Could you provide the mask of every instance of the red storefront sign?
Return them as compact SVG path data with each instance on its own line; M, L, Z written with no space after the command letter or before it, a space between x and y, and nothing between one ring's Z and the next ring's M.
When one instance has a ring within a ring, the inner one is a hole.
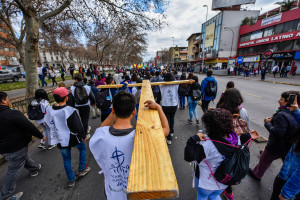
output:
M276 42L280 42L283 41L296 39L300 38L300 31L298 30L299 31L294 31L292 32L275 35L258 39L245 42L241 43L238 44L239 48L241 48L253 46L264 44L272 43Z

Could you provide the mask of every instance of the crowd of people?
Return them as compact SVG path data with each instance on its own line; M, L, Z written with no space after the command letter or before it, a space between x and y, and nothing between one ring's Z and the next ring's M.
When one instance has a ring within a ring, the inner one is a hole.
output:
M0 152L9 163L8 169L0 195L0 200L13 199L20 199L23 193L14 194L17 179L24 167L29 171L32 177L37 176L42 166L31 159L28 154L28 144L33 136L41 139L40 149L52 149L57 146L61 153L69 187L74 187L78 178L83 177L90 172L91 168L87 166L86 141L90 138L89 147L105 178L105 194L108 200L127 199L126 190L135 131L131 121L138 116L139 103L143 103L147 107L158 111L167 145L172 145L172 139L176 133L174 126L177 108L182 110L188 107L187 123L204 124L204 129L188 139L184 152L184 160L194 163L194 183L197 189L197 200L220 200L220 193L230 200L234 199L232 188L246 178L247 173L256 180L260 181L272 162L277 159L284 161L281 171L275 179L271 200L297 199L297 195L300 191L299 183L300 177L300 113L299 107L300 95L299 91L288 91L282 93L278 102L279 106L274 115L264 120L264 125L270 134L266 148L262 153L258 164L253 169L249 169L251 140L258 138L260 134L256 131L251 129L249 114L243 104L243 97L232 81L228 82L225 92L223 91L215 109L209 108L210 101L215 101L218 91L218 85L211 70L206 70L206 77L200 82L197 75L191 71L187 74L183 71L180 76L176 69L166 69L162 70L158 68L144 69L116 70L115 74L101 73L94 67L71 76L75 82L69 90L60 82L53 92L54 102L49 102L49 97L45 90L41 89L36 90L35 97L28 107L28 118L35 121L43 127L43 134L20 112L12 109L6 92L0 92L0 124L3 128L0 135ZM181 80L190 80L183 83L153 86L152 88L155 101L140 102L141 87L130 87L130 84L142 82L143 79L152 82L165 82ZM93 119L101 116L101 125L91 137L89 123L91 111ZM73 146L79 150L79 166L76 172L72 169L71 152ZM108 88L100 89L96 86L121 84L120 88ZM123 155L124 161L116 163L116 157L119 153ZM196 108L200 105L204 115L200 118ZM41 73L44 73L43 67L39 65ZM235 159L235 165L232 164Z

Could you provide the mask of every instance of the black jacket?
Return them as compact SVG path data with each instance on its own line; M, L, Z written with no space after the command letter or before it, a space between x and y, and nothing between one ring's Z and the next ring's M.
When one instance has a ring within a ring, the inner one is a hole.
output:
M41 139L43 138L43 137L42 133L35 127L35 125L30 122L21 112L16 110L12 110L7 106L0 105L0 125L1 129L0 134L0 152L1 154L14 152L26 147L31 140L33 135L34 136Z
M266 148L273 154L279 156L283 158L286 156L290 149L292 145L291 139L293 131L298 127L298 125L290 110L289 110L285 108L273 115L273 120L270 122L266 122L264 125L265 127L269 132L270 133L268 142Z
M195 162L199 163L206 157L203 146L197 143L200 142L200 137L199 139L198 135L193 135L195 136L190 137L186 144L184 155L184 160L188 162L197 161ZM221 154L227 157L233 154L236 149L237 148L233 147L216 142L213 142L213 143L219 152ZM241 144L245 144L251 137L250 133L246 133L240 136L240 138ZM199 167L197 164L195 171L195 175L198 179L199 177ZM230 144L226 139L222 138L218 140L224 143Z
M188 94L186 95L189 96L193 96L193 90L200 90L201 92L201 87L199 83L194 83L190 85Z

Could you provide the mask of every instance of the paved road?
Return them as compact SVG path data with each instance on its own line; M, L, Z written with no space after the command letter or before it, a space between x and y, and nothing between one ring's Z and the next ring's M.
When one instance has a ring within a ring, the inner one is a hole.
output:
M103 194L104 176L98 174L99 168L88 149L87 154L88 165L93 169L87 176L78 181L76 187L69 189L67 186L67 179L64 170L61 156L58 149L40 151L37 147L37 143L30 147L30 153L33 159L39 162L43 165L41 173L36 178L29 178L28 172L24 170L19 179L17 185L16 192L21 191L25 192L23 199L30 200L88 200L100 200L105 199ZM283 91L292 90L300 90L300 87L262 82L253 80L248 80L226 77L216 77L219 84L219 91L218 98L228 81L233 80L245 99L244 106L248 111L250 115L252 129L258 130L263 136L267 137L268 135L263 126L263 118L270 116L274 113L278 106L276 102ZM176 114L175 125L175 131L173 143L169 148L172 160L179 186L180 200L192 200L196 199L196 191L192 187L192 166L183 160L183 152L187 139L199 130L203 128L202 125L190 124L187 123L188 115L188 110L178 110ZM245 199L254 200L265 200L269 199L271 194L273 181L282 164L282 161L276 161L271 166L260 183L255 181L250 176L241 184L233 187L237 200ZM263 149L266 144L258 144L254 143L251 148L251 161L250 166L252 167L258 162L259 156L259 150ZM7 168L7 163L0 166L0 185L2 184ZM72 156L74 169L77 169L78 157L77 149L73 149ZM92 127L92 133L100 124L100 118L93 120L89 120ZM197 107L198 115L203 116L200 107ZM210 105L215 108L215 103ZM200 75L200 81L204 76Z

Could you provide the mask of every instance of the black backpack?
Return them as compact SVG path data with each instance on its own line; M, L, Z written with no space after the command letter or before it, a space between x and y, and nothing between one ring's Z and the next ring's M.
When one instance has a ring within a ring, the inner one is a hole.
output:
M28 113L28 118L31 120L40 120L44 118L45 114L44 112L43 114L41 107L41 103L42 99L34 99L28 106L27 115Z
M249 148L247 144L252 138L250 140L243 145L236 146L234 145L236 149L232 155L228 157L225 158L218 167L213 175L215 178L215 180L225 185L236 185L242 182L247 175L248 174L250 159L250 153ZM233 145L222 143L225 145L233 146ZM205 163L210 167L207 162ZM213 140L214 142L219 142L217 141Z
M87 76L90 76L91 74L91 69L89 67L86 73Z
M215 81L208 81L207 85L206 86L205 92L206 96L210 97L212 96L216 96L217 92L217 86Z
M89 97L86 90L84 86L76 86L74 92L74 96L76 104L79 105L87 104L89 99Z
M100 109L104 110L108 110L111 106L112 105L112 101L110 96L109 94L109 90L105 90L103 91L99 91L96 96L96 106Z

